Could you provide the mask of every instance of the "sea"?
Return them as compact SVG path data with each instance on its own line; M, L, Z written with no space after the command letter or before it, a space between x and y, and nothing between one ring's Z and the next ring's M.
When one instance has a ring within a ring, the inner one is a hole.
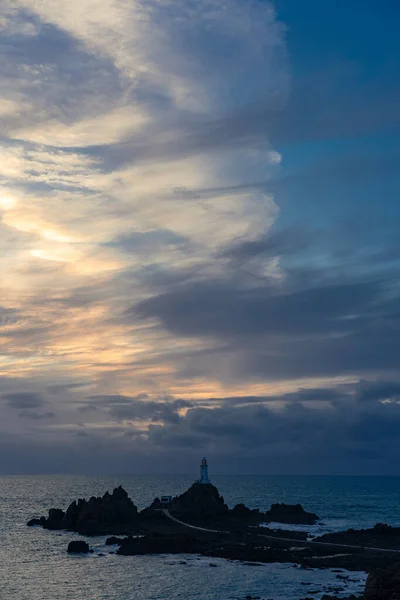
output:
M89 538L93 554L71 556L66 553L68 542L82 537L68 532L48 531L38 527L28 528L25 524L30 518L45 515L50 507L66 508L74 499L99 495L122 484L139 509L147 506L156 496L180 494L191 485L193 478L189 476L163 476L111 477L58 475L54 476L0 476L0 600L244 600L249 596L266 600L297 600L308 597L318 600L333 587L343 588L336 595L343 596L362 591L366 577L365 573L349 573L349 580L343 580L332 570L303 570L290 564L273 564L250 566L238 562L190 555L169 555L122 557L110 553L113 549L104 545L105 537ZM314 535L346 529L371 527L379 521L400 527L400 477L214 476L213 481L230 506L242 502L250 507L265 510L274 502L301 503L305 509L317 513L321 518L317 525L310 527L290 527L299 530L305 529Z

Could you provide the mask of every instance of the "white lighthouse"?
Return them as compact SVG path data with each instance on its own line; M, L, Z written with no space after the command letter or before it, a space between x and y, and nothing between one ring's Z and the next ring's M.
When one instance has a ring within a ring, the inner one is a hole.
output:
M200 478L201 479L197 480L197 483L205 484L209 484L211 483L208 476L208 466L207 461L205 457L203 457L201 461L200 468Z

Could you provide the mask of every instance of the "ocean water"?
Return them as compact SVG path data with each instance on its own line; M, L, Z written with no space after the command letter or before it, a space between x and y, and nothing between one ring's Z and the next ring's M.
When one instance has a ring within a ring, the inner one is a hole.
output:
M197 556L174 556L120 557L109 553L111 549L104 546L105 537L89 538L95 552L87 556L68 556L66 550L69 540L81 537L67 532L52 532L26 526L27 519L45 514L52 507L66 508L73 499L101 494L122 484L139 508L148 505L156 495L182 493L193 481L192 477L178 476L146 477L15 476L0 478L0 600L165 600L170 599L195 600L242 600L248 595L274 600L295 600L311 595L318 600L326 587L342 585L342 581L330 570L300 570L288 564L274 564L255 567L221 559L207 559ZM243 502L253 508L267 509L272 502L302 503L305 508L321 515L321 523L308 529L313 535L353 527L370 527L378 521L400 526L400 478L380 477L353 477L219 476L212 479L229 505ZM362 591L365 573L352 573L350 577L353 581L344 586L343 595ZM210 561L218 567L209 566Z

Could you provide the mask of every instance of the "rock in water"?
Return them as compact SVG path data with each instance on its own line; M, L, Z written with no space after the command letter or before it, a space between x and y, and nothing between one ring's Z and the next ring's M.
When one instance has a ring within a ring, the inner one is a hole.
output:
M28 520L27 526L31 527L34 526L44 526L46 522L46 518L45 517L41 517L39 518L34 518L29 521Z
M242 503L238 503L240 504L235 505L233 509L231 509L230 514L232 516L238 518L244 518L252 516L257 516L260 514L258 509L251 509Z
M173 499L170 510L173 514L181 517L199 519L215 517L227 516L229 511L228 506L225 504L224 499L219 493L217 488L211 484L194 483L188 490L181 495Z
M319 518L316 514L305 511L301 504L291 505L281 503L283 504L272 504L271 509L264 514L269 522L276 522L292 524L315 524Z
M110 536L112 537L107 538L105 544L108 545L119 545L122 543L123 539L115 536Z
M352 528L345 531L325 534L317 538L313 541L317 541L358 546L371 547L376 547L394 549L400 548L400 527L393 527L386 524L378 523L372 528L356 530Z
M75 541L71 541L68 546L67 551L69 553L88 553L89 551L89 544L86 542L81 540L77 540Z
M121 486L114 489L113 493L106 492L102 497L93 497L88 500L80 499L71 503L66 512L60 509L50 509L48 518L34 519L30 520L28 525L41 525L45 528L50 529L65 529L79 532L85 535L109 533L119 533L120 530L131 529L138 521L138 512L137 508L129 497L126 491Z

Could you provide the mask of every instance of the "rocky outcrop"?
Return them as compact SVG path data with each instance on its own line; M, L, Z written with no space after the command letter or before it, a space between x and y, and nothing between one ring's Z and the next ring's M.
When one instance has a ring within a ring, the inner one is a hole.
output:
M319 518L316 514L305 511L301 504L290 505L282 503L283 504L272 504L270 509L265 514L266 520L270 522L275 522L291 524L302 524L311 525L316 523Z
M229 512L228 506L225 504L224 499L219 493L217 488L211 484L206 484L194 483L188 490L181 495L174 498L170 507L170 512L179 518L199 521L203 521L204 519L217 518L228 516Z
M400 562L389 568L376 569L369 574L367 579L363 596L364 600L400 600Z
M110 536L112 537L107 538L105 544L108 545L117 545L121 544L124 538L120 538L115 536Z
M75 540L77 541L71 541L68 546L67 551L69 553L87 553L90 551L88 543L84 541L80 540Z
M393 549L400 549L400 528L384 524L378 523L373 528L356 530L352 528L342 532L331 533L315 538L314 541L318 541L325 542L367 547L375 547Z
M46 522L46 518L44 517L40 517L42 518L34 518L28 521L27 526L31 527L34 526L44 526Z
M238 503L240 504L235 505L233 509L230 510L230 514L232 517L239 518L245 518L249 517L258 516L260 515L260 511L257 509L251 509L242 503Z
M146 536L137 538L130 536L121 541L117 554L122 555L135 555L162 554L166 553L171 554L191 553L199 551L201 546L198 540L195 536L187 534L169 535L160 535L154 532L152 532Z
M106 492L102 497L93 497L88 500L82 499L72 502L66 511L51 508L47 518L34 519L29 522L30 525L41 525L45 528L55 530L64 529L90 535L97 535L111 533L128 533L138 522L138 510L121 486L114 489L113 493Z

